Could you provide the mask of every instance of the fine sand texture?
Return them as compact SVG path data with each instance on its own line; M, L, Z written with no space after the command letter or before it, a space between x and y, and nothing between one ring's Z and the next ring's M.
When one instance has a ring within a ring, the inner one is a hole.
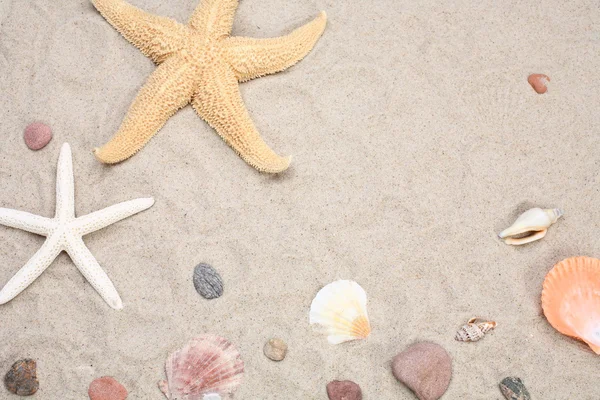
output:
M330 20L323 36L306 59L285 72L240 85L249 112L266 142L281 155L293 155L292 168L278 176L261 174L247 166L189 106L176 114L140 153L119 165L105 166L96 161L91 150L105 143L118 129L127 109L155 66L113 29L87 0L0 0L0 207L15 208L50 217L54 214L56 164L61 144L68 141L73 149L77 214L82 215L127 199L155 196L153 208L83 238L114 283L126 306L120 311L111 310L63 253L28 289L0 309L0 376L19 358L36 358L41 389L32 399L85 399L92 379L112 375L128 389L131 400L163 399L156 382L164 378L165 357L196 335L218 333L238 346L247 371L235 399L278 400L326 399L326 383L335 379L356 381L362 388L366 400L415 399L391 374L391 359L412 343L426 339L442 345L452 357L454 374L444 399L501 400L498 384L506 375L522 378L535 400L598 400L598 357L588 347L555 331L544 318L539 301L544 277L556 262L576 254L600 257L600 79L600 13L597 1L339 0L242 0L235 19L233 35L264 37L283 35L326 10ZM309 303L321 287L337 279L354 279L366 290L373 332L367 340L333 346L308 326ZM564 208L565 215L540 242L518 248L507 246L495 236L525 210L533 206ZM4 285L41 246L43 237L0 226L0 285ZM210 302L199 296L192 283L193 268L202 261L213 265L224 279L225 295ZM185 22L197 4L196 0L131 0L150 12ZM499 326L478 343L456 343L454 333L474 315L495 320ZM23 129L34 120L50 124L55 136L47 147L34 153L23 142ZM266 340L275 335L289 343L288 357L278 364L267 359L261 351ZM551 77L548 93L538 96L526 81L530 73L544 73ZM0 399L17 399L1 386Z

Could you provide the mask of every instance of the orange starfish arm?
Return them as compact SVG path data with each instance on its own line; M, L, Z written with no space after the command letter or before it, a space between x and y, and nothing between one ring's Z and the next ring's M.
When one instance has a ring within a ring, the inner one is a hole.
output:
M189 103L194 92L198 78L195 70L189 68L184 60L178 57L170 57L153 72L146 83L142 88L130 108L119 130L109 142L102 147L93 151L100 162L111 164L125 160L141 149L175 112Z
M185 47L185 38L188 28L172 19L153 15L146 12L122 0L91 0L95 7L108 22L130 42L156 63L161 63L171 54Z
M235 12L238 6L238 0L202 0L191 17L188 24L192 28L201 31L207 35L207 39L214 39L229 35L231 32Z
M239 37L231 37L224 40L223 45L225 52L225 57L235 71L237 78L241 82L285 70L301 60L310 52L325 29L327 18L324 11L317 18L292 32L286 36L266 39L259 39Z
M250 165L262 172L276 173L286 170L290 163L290 157L281 157L274 153L261 138L250 118L240 94L235 74L227 64L220 62L207 71L200 84L200 88L192 100L192 105L201 117L211 125L225 141L231 147Z

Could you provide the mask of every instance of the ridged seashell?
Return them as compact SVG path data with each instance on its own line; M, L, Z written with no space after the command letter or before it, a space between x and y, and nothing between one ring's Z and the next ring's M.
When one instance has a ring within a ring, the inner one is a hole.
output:
M195 267L193 275L193 283L196 291L206 299L212 299L220 297L223 293L223 283L221 278L217 271L211 266L204 263L200 263Z
M514 377L508 377L503 379L499 385L500 389L504 396L508 400L531 400L531 396L520 378Z
M551 325L561 333L581 340L588 344L596 354L600 354L600 259L582 256L569 258L557 263L547 275L543 284L542 299L542 307L545 315Z
M309 315L309 321L311 325L317 325L317 330L328 335L328 341L333 344L337 344L348 341L367 338L371 331L367 313L367 297L365 291L356 282L347 280L338 280L327 285L320 290L312 302Z
M231 343L222 337L211 335L203 335L190 341L186 346L168 356L165 367L167 379L159 382L159 387L169 400L216 400L231 395L241 383L244 370L244 364L239 353Z
M499 236L506 244L515 245L521 245L535 241L543 238L547 232L547 228L553 224L563 215L563 211L559 209L549 209L533 208L520 215L516 221L508 228L502 231Z
M223 399L219 394L215 393L204 394L202 400L223 400Z
M489 321L477 322L479 318L471 318L466 324L462 326L456 334L455 338L457 341L470 342L474 342L479 340L484 337L485 333L496 327L497 323L493 321Z

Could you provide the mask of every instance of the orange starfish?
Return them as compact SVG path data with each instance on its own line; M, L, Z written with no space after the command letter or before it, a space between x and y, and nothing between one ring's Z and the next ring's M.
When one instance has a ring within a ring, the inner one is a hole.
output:
M301 60L312 48L323 32L326 24L326 15L323 11L317 18L286 36L266 39L258 39L230 36L235 11L239 0L202 0L186 26L171 19L151 15L121 0L91 0L103 17L128 40L159 65L142 88L129 110L119 130L107 144L95 151L96 158L105 163L117 163L130 157L142 148L176 111L190 103L201 117L211 125L219 134L248 164L263 172L278 173L288 168L291 157L280 157L263 141L251 120L239 92L239 82L245 81L284 70Z

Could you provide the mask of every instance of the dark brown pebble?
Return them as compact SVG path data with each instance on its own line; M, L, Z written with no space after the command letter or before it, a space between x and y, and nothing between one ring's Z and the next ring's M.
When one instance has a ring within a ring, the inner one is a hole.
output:
M506 399L511 400L531 400L530 394L525 387L521 379L517 377L508 377L503 379L499 385L501 391Z
M5 385L8 390L13 393L22 396L27 396L32 395L37 392L39 385L36 373L36 361L31 359L23 359L14 363L11 368L7 373L4 380Z

